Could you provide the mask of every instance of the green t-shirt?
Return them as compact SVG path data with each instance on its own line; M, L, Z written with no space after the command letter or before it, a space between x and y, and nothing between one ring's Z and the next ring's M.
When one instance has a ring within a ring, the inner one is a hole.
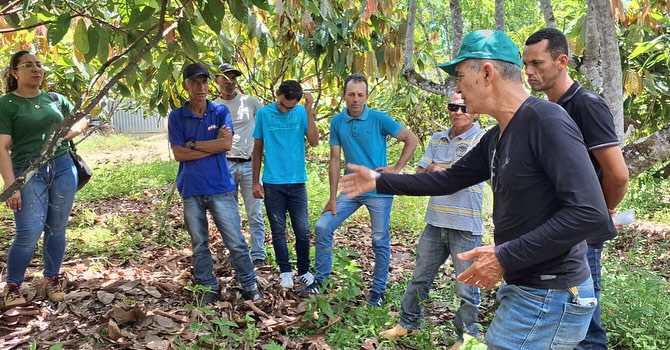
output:
M12 143L10 150L13 168L25 168L38 158L53 126L63 121L64 118L57 102L53 101L47 92L43 92L38 96L29 99L15 95L10 92L0 98L0 134L11 135ZM60 94L56 94L61 105L64 110L72 112L74 107L70 101ZM68 142L63 141L55 151L55 157L64 154L69 148Z

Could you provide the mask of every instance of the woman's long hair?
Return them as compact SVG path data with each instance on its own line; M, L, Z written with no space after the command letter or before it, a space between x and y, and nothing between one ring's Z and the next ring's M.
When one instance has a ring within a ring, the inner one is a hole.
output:
M15 53L11 56L10 62L9 66L5 69L5 91L6 93L14 91L18 88L18 82L14 76L10 73L17 68L18 63L19 64L21 57L27 54L31 54L29 51L23 50Z

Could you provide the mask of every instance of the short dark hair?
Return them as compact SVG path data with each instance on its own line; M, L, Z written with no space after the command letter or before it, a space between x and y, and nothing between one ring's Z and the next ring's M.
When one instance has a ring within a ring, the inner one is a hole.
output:
M15 77L11 73L11 71L16 70L21 58L25 55L31 54L31 52L24 50L14 53L11 57L9 66L6 72L5 88L5 92L12 92L18 88L18 82Z
M368 83L366 78L363 74L357 73L355 73L350 75L345 79L344 86L344 92L346 92L346 90L347 86L350 81L357 82L361 82L365 83L366 87L366 94L367 96L368 88Z
M564 34L559 30L555 28L545 28L535 32L526 40L525 45L532 45L541 42L543 39L548 41L547 47L547 51L549 52L553 59L557 59L561 54L569 55L569 52L567 40Z
M303 95L303 91L301 86L298 81L292 80L286 80L281 83L277 91L279 95L283 95L285 99L290 100L300 100Z

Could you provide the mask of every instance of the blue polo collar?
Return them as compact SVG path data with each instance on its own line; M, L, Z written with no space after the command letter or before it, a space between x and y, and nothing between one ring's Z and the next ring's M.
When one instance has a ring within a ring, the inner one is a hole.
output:
M190 117L191 118L199 118L197 119L201 118L197 116L193 114L193 113L188 106L190 103L190 101L188 101L183 105L182 112L182 118ZM205 114L209 114L211 112L215 109L215 105L209 100L206 100L207 106Z
M364 107L364 109L360 116L356 117L355 118L350 116L348 108L345 108L344 113L346 119L346 123L347 122L354 120L366 120L368 117L368 110L367 103Z

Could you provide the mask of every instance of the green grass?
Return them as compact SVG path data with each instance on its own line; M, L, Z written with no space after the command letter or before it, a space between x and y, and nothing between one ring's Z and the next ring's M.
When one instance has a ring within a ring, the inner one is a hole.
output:
M77 151L86 154L92 154L101 151L111 152L120 151L130 151L130 150L143 147L142 139L122 134L111 134L110 136L92 135L83 140L76 138L74 140L77 145Z
M145 191L155 189L170 190L174 183L176 176L178 167L178 163L174 161L158 161L154 162L137 164L127 163L121 163L97 167L92 170L94 174L90 182L76 194L76 200L80 202L92 201L100 199L142 195Z

